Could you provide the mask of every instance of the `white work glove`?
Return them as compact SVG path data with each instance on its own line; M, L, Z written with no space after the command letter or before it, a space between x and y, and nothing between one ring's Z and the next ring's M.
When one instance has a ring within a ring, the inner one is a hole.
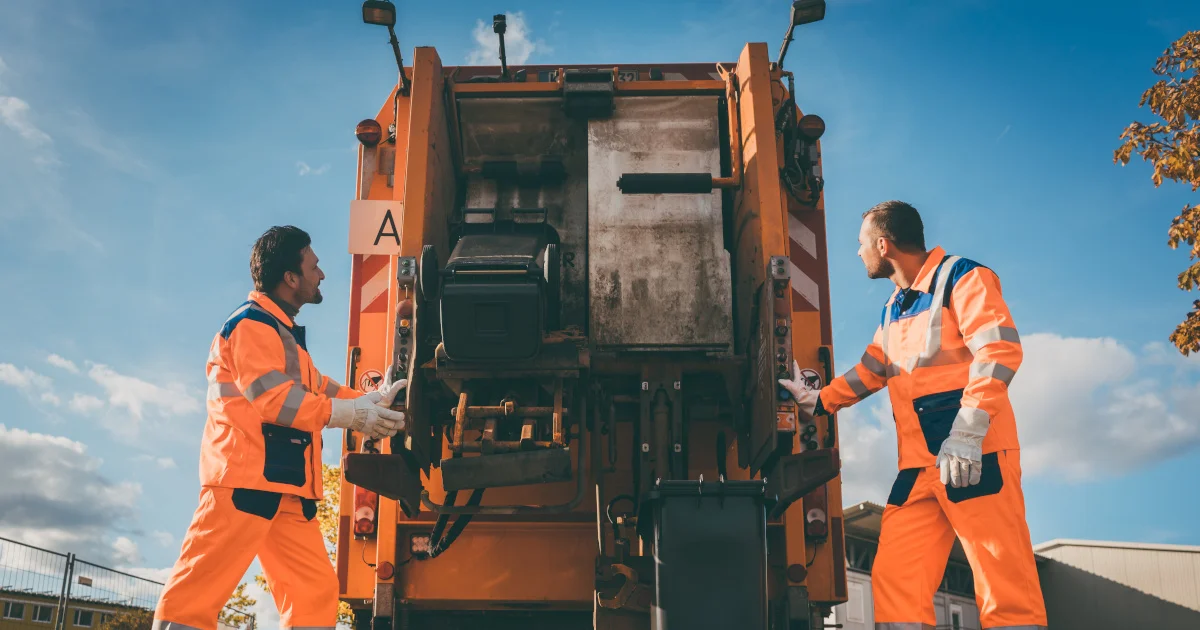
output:
M936 465L940 470L941 483L957 488L979 484L982 470L982 446L983 436L952 429L948 438L944 440L936 460Z
M779 383L790 393L797 403L798 409L802 420L809 421L813 419L819 399L820 389L811 389L806 385L800 372L798 361L794 361L793 374L792 379L779 379Z
M380 439L392 436L405 428L405 416L403 412L388 409L398 392L407 386L407 380L402 379L394 383L389 383L388 378L379 389L354 399L331 399L332 409L328 425L332 428L343 428L363 433L373 439Z

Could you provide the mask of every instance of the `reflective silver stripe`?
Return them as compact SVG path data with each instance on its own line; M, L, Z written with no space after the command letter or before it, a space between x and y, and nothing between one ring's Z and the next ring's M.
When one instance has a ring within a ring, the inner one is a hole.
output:
M208 384L207 396L207 400L218 400L222 398L237 397L241 397L242 393L238 389L235 383L229 382L213 382Z
M935 283L933 290L928 329L925 350L922 354L921 358L932 358L939 352L941 344L942 320L942 309L944 305L945 288L952 268L961 257L951 256L943 262Z
M882 362L881 362L868 352L865 352L859 362L868 370L872 373L880 377L886 378L887 374L886 368Z
M276 423L286 426L291 426L297 415L301 404L306 394L305 388L299 384L293 384L289 390L276 419Z
M330 398L336 397L340 389L340 385L336 382L331 379L330 378L324 390L325 395Z
M278 386L293 380L286 375L276 370L272 370L262 375L252 382L245 393L246 398L251 402L263 394Z
M988 413L981 409L974 407L961 407L958 411L951 427L951 431L959 431L977 436L984 436L986 433L990 424L990 417Z
M152 630L201 630L198 628L179 623L156 619L155 619L152 626Z
M917 622L889 622L887 623L875 623L875 630L935 630L935 626L930 625Z
M275 326L283 344L285 355L285 374L292 380L298 383L302 383L302 375L300 371L300 367L298 345L295 339L284 325L276 318L264 309L256 305L250 305L251 308L269 316L272 320L276 322Z
M968 348L964 347L960 347L952 350L942 350L931 357L917 357L915 363L914 367L934 367L958 364L966 364L971 363L974 357Z
M1010 368L993 361L986 362L972 363L970 367L970 379L989 377L994 378L1003 382L1007 385L1010 385L1012 380L1015 376L1015 371Z
M1020 344L1019 334L1015 328L1006 326L995 326L976 333L967 345L973 354L978 353L981 348L991 343L1001 341L1005 341Z
M852 368L844 374L844 378L849 385L854 394L860 399L867 397L872 393L860 379L855 369Z

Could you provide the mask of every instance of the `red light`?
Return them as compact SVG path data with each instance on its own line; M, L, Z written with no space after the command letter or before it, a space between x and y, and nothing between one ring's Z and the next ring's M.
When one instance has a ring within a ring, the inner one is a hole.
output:
M396 314L398 318L411 320L414 310L414 304L412 299L406 299L397 303L396 308Z
M376 569L377 576L381 580L389 580L394 576L395 568L390 562L383 561L379 563Z
M822 118L814 114L809 114L801 117L798 123L800 133L810 140L814 141L820 138L824 133L826 128L825 123Z
M376 530L376 521L378 502L378 495L374 493L359 487L355 487L354 494L354 533L358 536L367 536L374 535Z
M819 538L824 537L827 533L827 527L825 522L823 521L814 520L807 523L805 529L807 536L815 538Z
M372 147L378 144L382 138L382 129L380 124L374 119L366 119L358 123L355 132L356 136L362 144L368 147Z

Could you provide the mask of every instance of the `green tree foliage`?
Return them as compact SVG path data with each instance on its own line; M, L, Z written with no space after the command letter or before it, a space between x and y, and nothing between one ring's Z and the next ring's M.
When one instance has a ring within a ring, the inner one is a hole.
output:
M1156 188L1166 179L1189 185L1194 193L1200 186L1200 59L1200 30L1187 33L1171 45L1158 59L1152 71L1162 78L1143 93L1138 107L1149 105L1150 109L1162 121L1148 123L1132 122L1121 135L1122 144L1114 153L1114 162L1126 165L1135 154L1153 165L1152 180ZM1190 261L1200 260L1200 245L1196 242L1200 231L1200 204L1187 204L1173 221L1168 231L1168 245L1173 249L1183 244L1190 248ZM1184 355L1200 351L1200 300L1196 300L1191 311L1170 336L1170 340ZM1194 262L1178 276L1178 287L1189 291L1200 286L1200 262Z
M258 602L246 594L247 583L240 583L219 615L219 619L222 623L240 628L245 626L249 619L248 611Z

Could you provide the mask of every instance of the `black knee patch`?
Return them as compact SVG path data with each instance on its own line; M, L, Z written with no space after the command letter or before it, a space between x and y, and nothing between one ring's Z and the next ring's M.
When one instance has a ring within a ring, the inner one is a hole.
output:
M919 468L912 468L899 471L888 498L887 503L891 505L901 506L907 501L915 485L916 481L921 469Z
M303 515L307 521L311 521L315 516L317 512L317 501L313 499L300 498L300 503L301 501Z
M982 470L979 484L958 488L947 485L947 498L954 503L958 503L970 499L998 494L1003 486L1003 477L998 460L998 453L989 453L982 456Z
M282 495L274 492L248 489L234 489L232 495L233 504L237 510L269 520L273 519L278 510Z

